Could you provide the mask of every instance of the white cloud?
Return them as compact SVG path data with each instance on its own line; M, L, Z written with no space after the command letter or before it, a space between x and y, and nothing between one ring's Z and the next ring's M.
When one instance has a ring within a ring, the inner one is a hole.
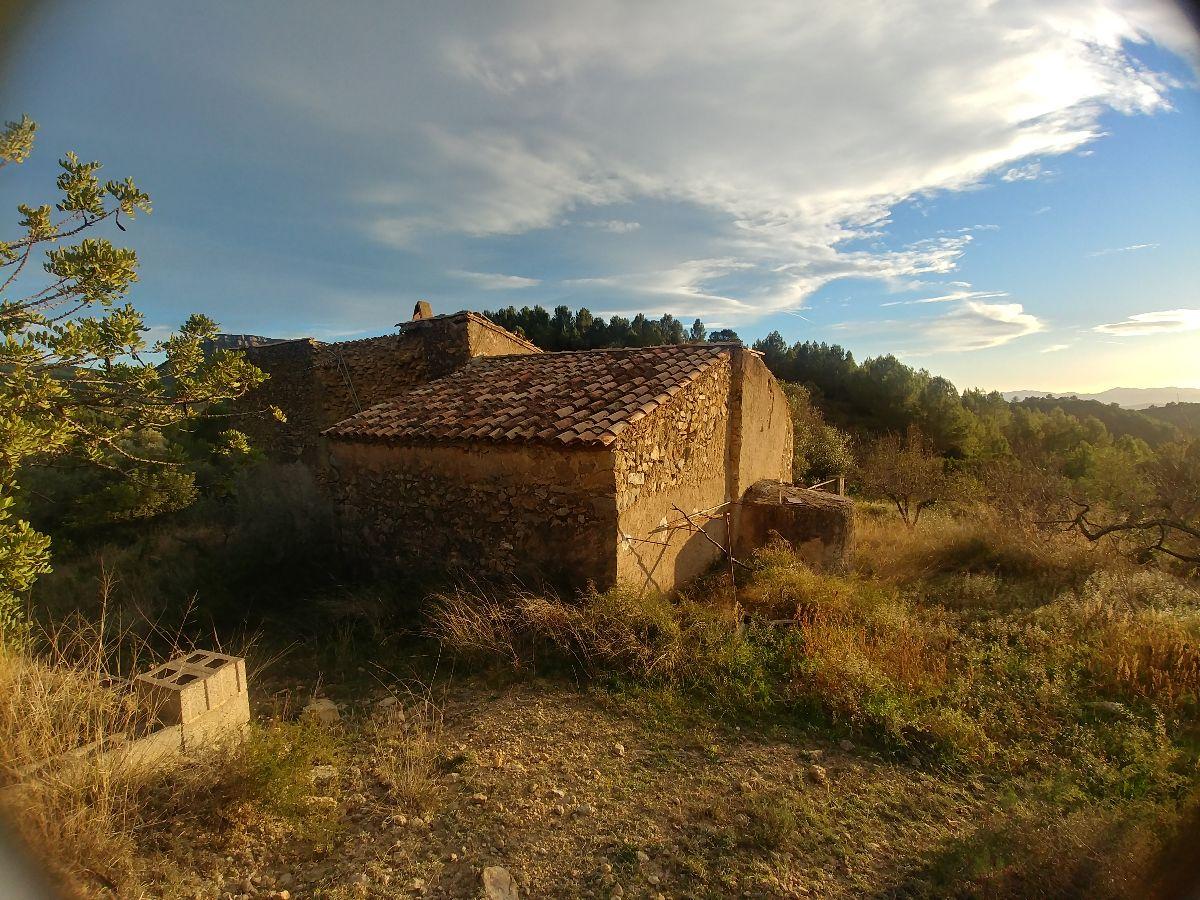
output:
M507 274L475 272L464 270L453 270L449 274L470 282L480 289L487 290L509 290L535 287L542 283L539 279Z
M1058 344L1050 345L1040 350L1041 353L1049 353L1060 352L1068 349L1073 345L1069 344L1063 344Z
M1045 330L1045 324L1034 315L1026 312L1020 303L991 304L970 299L946 315L921 324L926 337L938 352L959 352L997 347L1022 337Z
M894 319L837 323L831 327L839 331L887 339L889 344L907 356L925 356L937 353L955 353L981 350L1001 346L1023 337L1046 330L1045 323L1034 314L1026 312L1020 303L988 303L973 298L956 302L950 310L935 316L927 316L916 319Z
M1097 257L1111 254L1137 251L1145 249L1152 249L1158 247L1158 243L1141 243L1115 248L1110 248L1094 251L1087 254L1090 257Z
M681 318L719 315L735 318L752 314L755 310L744 301L710 290L706 286L739 270L751 268L751 264L728 258L689 260L665 269L567 280L562 283L564 287L580 291L584 297L590 293L613 305L596 309L597 315L625 314L633 310L651 315L671 314Z
M946 0L910 5L849 0L837 4L690 2L645 4L614 0L585 4L492 3L466 17L446 5L407 10L366 33L339 13L315 13L289 30L288 47L309 45L340 61L336 71L311 66L304 52L255 53L252 81L339 141L352 140L361 159L377 160L360 192L358 218L367 234L386 245L432 252L453 239L503 238L552 227L582 211L609 225L625 220L600 218L605 207L658 203L696 211L669 241L639 241L619 257L611 247L582 249L581 267L601 271L672 272L697 255L690 227L703 218L703 256L738 259L754 274L736 289L707 291L701 282L661 280L663 302L678 296L740 302L730 315L744 318L798 305L825 283L847 277L897 281L955 270L967 233L894 248L859 249L853 242L881 235L897 203L977 185L991 174L1012 180L1037 177L1043 159L1080 150L1101 135L1103 115L1146 114L1166 109L1171 79L1134 59L1126 45L1153 39L1181 53L1193 53L1195 40L1183 14L1156 0ZM645 282L612 284L645 299Z
M633 232L641 228L640 223L636 221L628 221L615 219L600 221L588 221L580 223L584 227L597 229L617 234Z
M1034 161L1021 166L1010 168L1001 175L1001 179L1006 182L1033 181L1043 176L1053 174L1047 170L1043 170L1041 161Z
M1195 331L1200 330L1200 309L1181 308L1172 310L1158 311L1135 314L1120 322L1096 325L1092 330L1098 333L1121 337L1148 336L1169 333Z

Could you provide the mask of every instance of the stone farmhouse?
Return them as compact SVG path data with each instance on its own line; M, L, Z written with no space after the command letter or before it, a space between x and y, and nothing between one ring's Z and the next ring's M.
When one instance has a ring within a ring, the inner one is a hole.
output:
M546 353L473 312L435 317L420 303L414 319L389 336L329 345L306 339L247 348L246 353L272 377L248 402L277 404L289 417L286 426L262 421L259 436L277 459L298 460L314 468L335 512L341 541L377 565L430 565L474 573L508 573L565 587L626 585L667 591L710 568L731 544L746 553L775 531L807 547L820 562L837 563L846 548L849 502L837 497L807 504L804 491L791 487L792 427L786 397L758 354L738 344L701 344Z

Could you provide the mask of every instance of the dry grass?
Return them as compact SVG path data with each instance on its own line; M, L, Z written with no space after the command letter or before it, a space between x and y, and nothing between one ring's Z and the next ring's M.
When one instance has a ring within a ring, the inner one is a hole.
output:
M1052 591L1079 586L1094 571L1112 562L1104 551L1074 535L1023 528L998 518L986 508L927 514L916 529L903 529L896 516L880 511L860 513L856 520L856 541L852 564L855 572L895 582L910 582L942 574L999 576L1040 582Z
M85 895L85 885L101 885L118 892L127 887L135 869L135 817L130 813L138 787L138 776L118 761L74 756L79 750L112 735L132 730L138 722L128 693L110 679L113 656L97 628L82 627L55 631L45 653L36 657L19 650L0 648L0 777L7 787L0 795L0 810L33 854L45 860L54 880L70 895Z
M603 593L591 592L572 604L552 597L521 592L505 596L477 588L434 596L428 616L429 633L460 658L478 662L502 662L518 670L534 668L540 664L570 665L592 674L616 671L645 678L674 677L688 661L685 633L689 625L680 619L679 608L663 597L617 588Z
M1200 706L1200 594L1179 580L1161 572L1099 573L1087 581L1069 610L1077 632L1090 632L1088 668L1104 689L1118 696L1151 702L1163 711L1174 713Z
M409 812L421 813L433 808L439 796L438 776L444 752L443 726L441 709L425 696L406 708L398 704L376 712L364 727L364 737L373 745L372 766L374 774L388 790L390 800Z

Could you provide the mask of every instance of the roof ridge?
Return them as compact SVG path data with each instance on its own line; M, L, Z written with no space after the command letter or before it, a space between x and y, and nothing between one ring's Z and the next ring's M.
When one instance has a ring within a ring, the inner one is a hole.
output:
M485 359L501 359L515 356L526 357L551 357L569 355L579 355L593 353L609 353L632 352L686 349L694 350L703 349L724 349L744 346L738 342L705 342L699 343L665 344L653 345L645 347L608 347L588 348L548 351L542 350L537 353L525 354L508 354L504 356L472 358L471 362L475 362Z

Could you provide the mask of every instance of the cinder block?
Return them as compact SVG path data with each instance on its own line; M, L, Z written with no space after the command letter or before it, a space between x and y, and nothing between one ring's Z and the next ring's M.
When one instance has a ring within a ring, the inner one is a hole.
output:
M203 676L187 668L180 657L134 679L137 691L146 711L165 724L176 725L193 720L208 710L207 696Z
M248 697L244 660L239 658L209 651L192 651L135 678L135 685L147 711L166 725L187 725L214 710L236 701L248 709Z
M240 693L246 693L245 665L242 659L210 651L195 651L184 658L184 664L188 670L204 677L208 710L223 704Z
M248 693L243 691L194 720L182 726L182 739L183 749L187 751L242 732L250 720Z

